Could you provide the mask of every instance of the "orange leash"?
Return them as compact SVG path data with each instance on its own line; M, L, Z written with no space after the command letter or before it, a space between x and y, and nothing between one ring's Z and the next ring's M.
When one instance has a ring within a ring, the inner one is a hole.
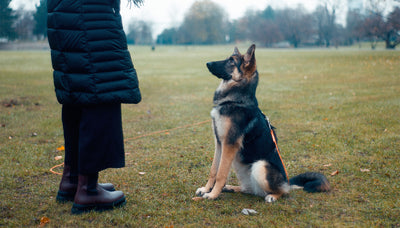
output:
M288 183L289 183L288 171L287 173L287 171L284 163L279 150L276 139L275 138L274 132L273 131L271 127L271 135L274 143L276 147L277 152L282 163L285 173Z
M62 173L56 172L52 170L58 167L60 167L64 165L64 162L62 163L58 165L53 166L50 170L51 173L59 175L62 175Z
M268 117L262 113L264 116L270 129L270 134L271 132L272 139L274 143L278 154L284 169L285 173L288 183L289 183L289 178L288 173L282 158L280 153L279 148L277 144L277 140L276 140L274 132L271 125Z

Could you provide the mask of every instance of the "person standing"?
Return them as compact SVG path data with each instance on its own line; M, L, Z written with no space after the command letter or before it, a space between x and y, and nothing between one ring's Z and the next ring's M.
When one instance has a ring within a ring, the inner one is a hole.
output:
M73 201L72 214L78 214L92 210L101 211L124 205L126 201L123 191L115 191L114 184L98 184L99 172L108 168L120 168L125 166L125 158L121 114L121 103L138 104L141 100L141 96L138 79L127 46L126 36L123 30L120 12L120 0L47 0L48 16L48 40L50 47L55 91L58 102L62 105L62 117L65 145L65 157L64 168L57 196L58 202ZM138 6L142 0L131 0Z

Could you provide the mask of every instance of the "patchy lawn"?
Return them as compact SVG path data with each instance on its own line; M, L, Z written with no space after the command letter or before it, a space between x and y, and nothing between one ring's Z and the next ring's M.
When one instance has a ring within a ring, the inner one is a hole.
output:
M113 211L76 216L70 215L71 203L60 204L55 201L60 176L52 173L48 169L63 162L54 158L64 155L59 149L64 143L60 116L61 108L55 99L49 51L0 52L0 226L37 226L42 222L52 227L65 226L81 227L102 226L155 227L310 227L330 226L337 227L400 227L400 180L399 176L400 146L400 56L398 51L372 51L353 49L279 50L257 49L256 54L260 79L257 95L260 107L277 129L280 149L290 176L307 171L319 171L327 175L333 189L328 193L308 194L302 191L296 191L272 204L265 204L262 198L250 195L224 193L215 201L193 201L195 190L206 183L213 155L214 144L209 119L213 93L219 82L206 69L205 62L228 57L233 51L233 46L215 46L193 47L157 47L153 53L149 47L131 47L132 57L138 72L143 99L139 105L123 105L123 120L126 150L126 167L122 169L109 169L100 174L101 181L113 183L127 195L127 206ZM257 210L257 215L247 216L240 212L245 208ZM238 183L233 174L230 182ZM54 168L60 173L63 168ZM241 46L242 52L248 47Z

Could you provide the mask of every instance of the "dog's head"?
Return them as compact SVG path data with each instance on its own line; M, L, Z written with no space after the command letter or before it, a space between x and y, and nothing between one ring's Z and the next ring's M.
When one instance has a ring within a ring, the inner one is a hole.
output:
M230 81L246 83L250 82L256 75L257 66L256 68L255 50L255 46L253 43L246 52L243 56L235 46L234 52L229 58L220 61L208 62L207 66L210 72L217 77L222 79L225 81Z

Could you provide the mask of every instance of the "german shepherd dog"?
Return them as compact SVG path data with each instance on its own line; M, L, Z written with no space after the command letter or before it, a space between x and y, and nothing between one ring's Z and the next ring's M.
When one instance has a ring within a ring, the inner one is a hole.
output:
M266 202L273 202L283 195L288 194L291 189L302 188L308 192L322 192L330 190L330 185L325 176L319 173L309 172L296 176L289 180L275 140L276 136L274 131L268 120L258 107L258 102L256 98L256 90L259 78L256 65L255 51L254 43L243 56L236 47L233 54L228 59L206 63L211 73L222 80L214 95L213 102L214 106L211 112L213 129L215 137L215 152L207 184L203 187L197 189L196 195L208 199L215 199L223 192L239 192L252 194L264 197ZM234 186L226 185L227 180L232 164L241 186Z

